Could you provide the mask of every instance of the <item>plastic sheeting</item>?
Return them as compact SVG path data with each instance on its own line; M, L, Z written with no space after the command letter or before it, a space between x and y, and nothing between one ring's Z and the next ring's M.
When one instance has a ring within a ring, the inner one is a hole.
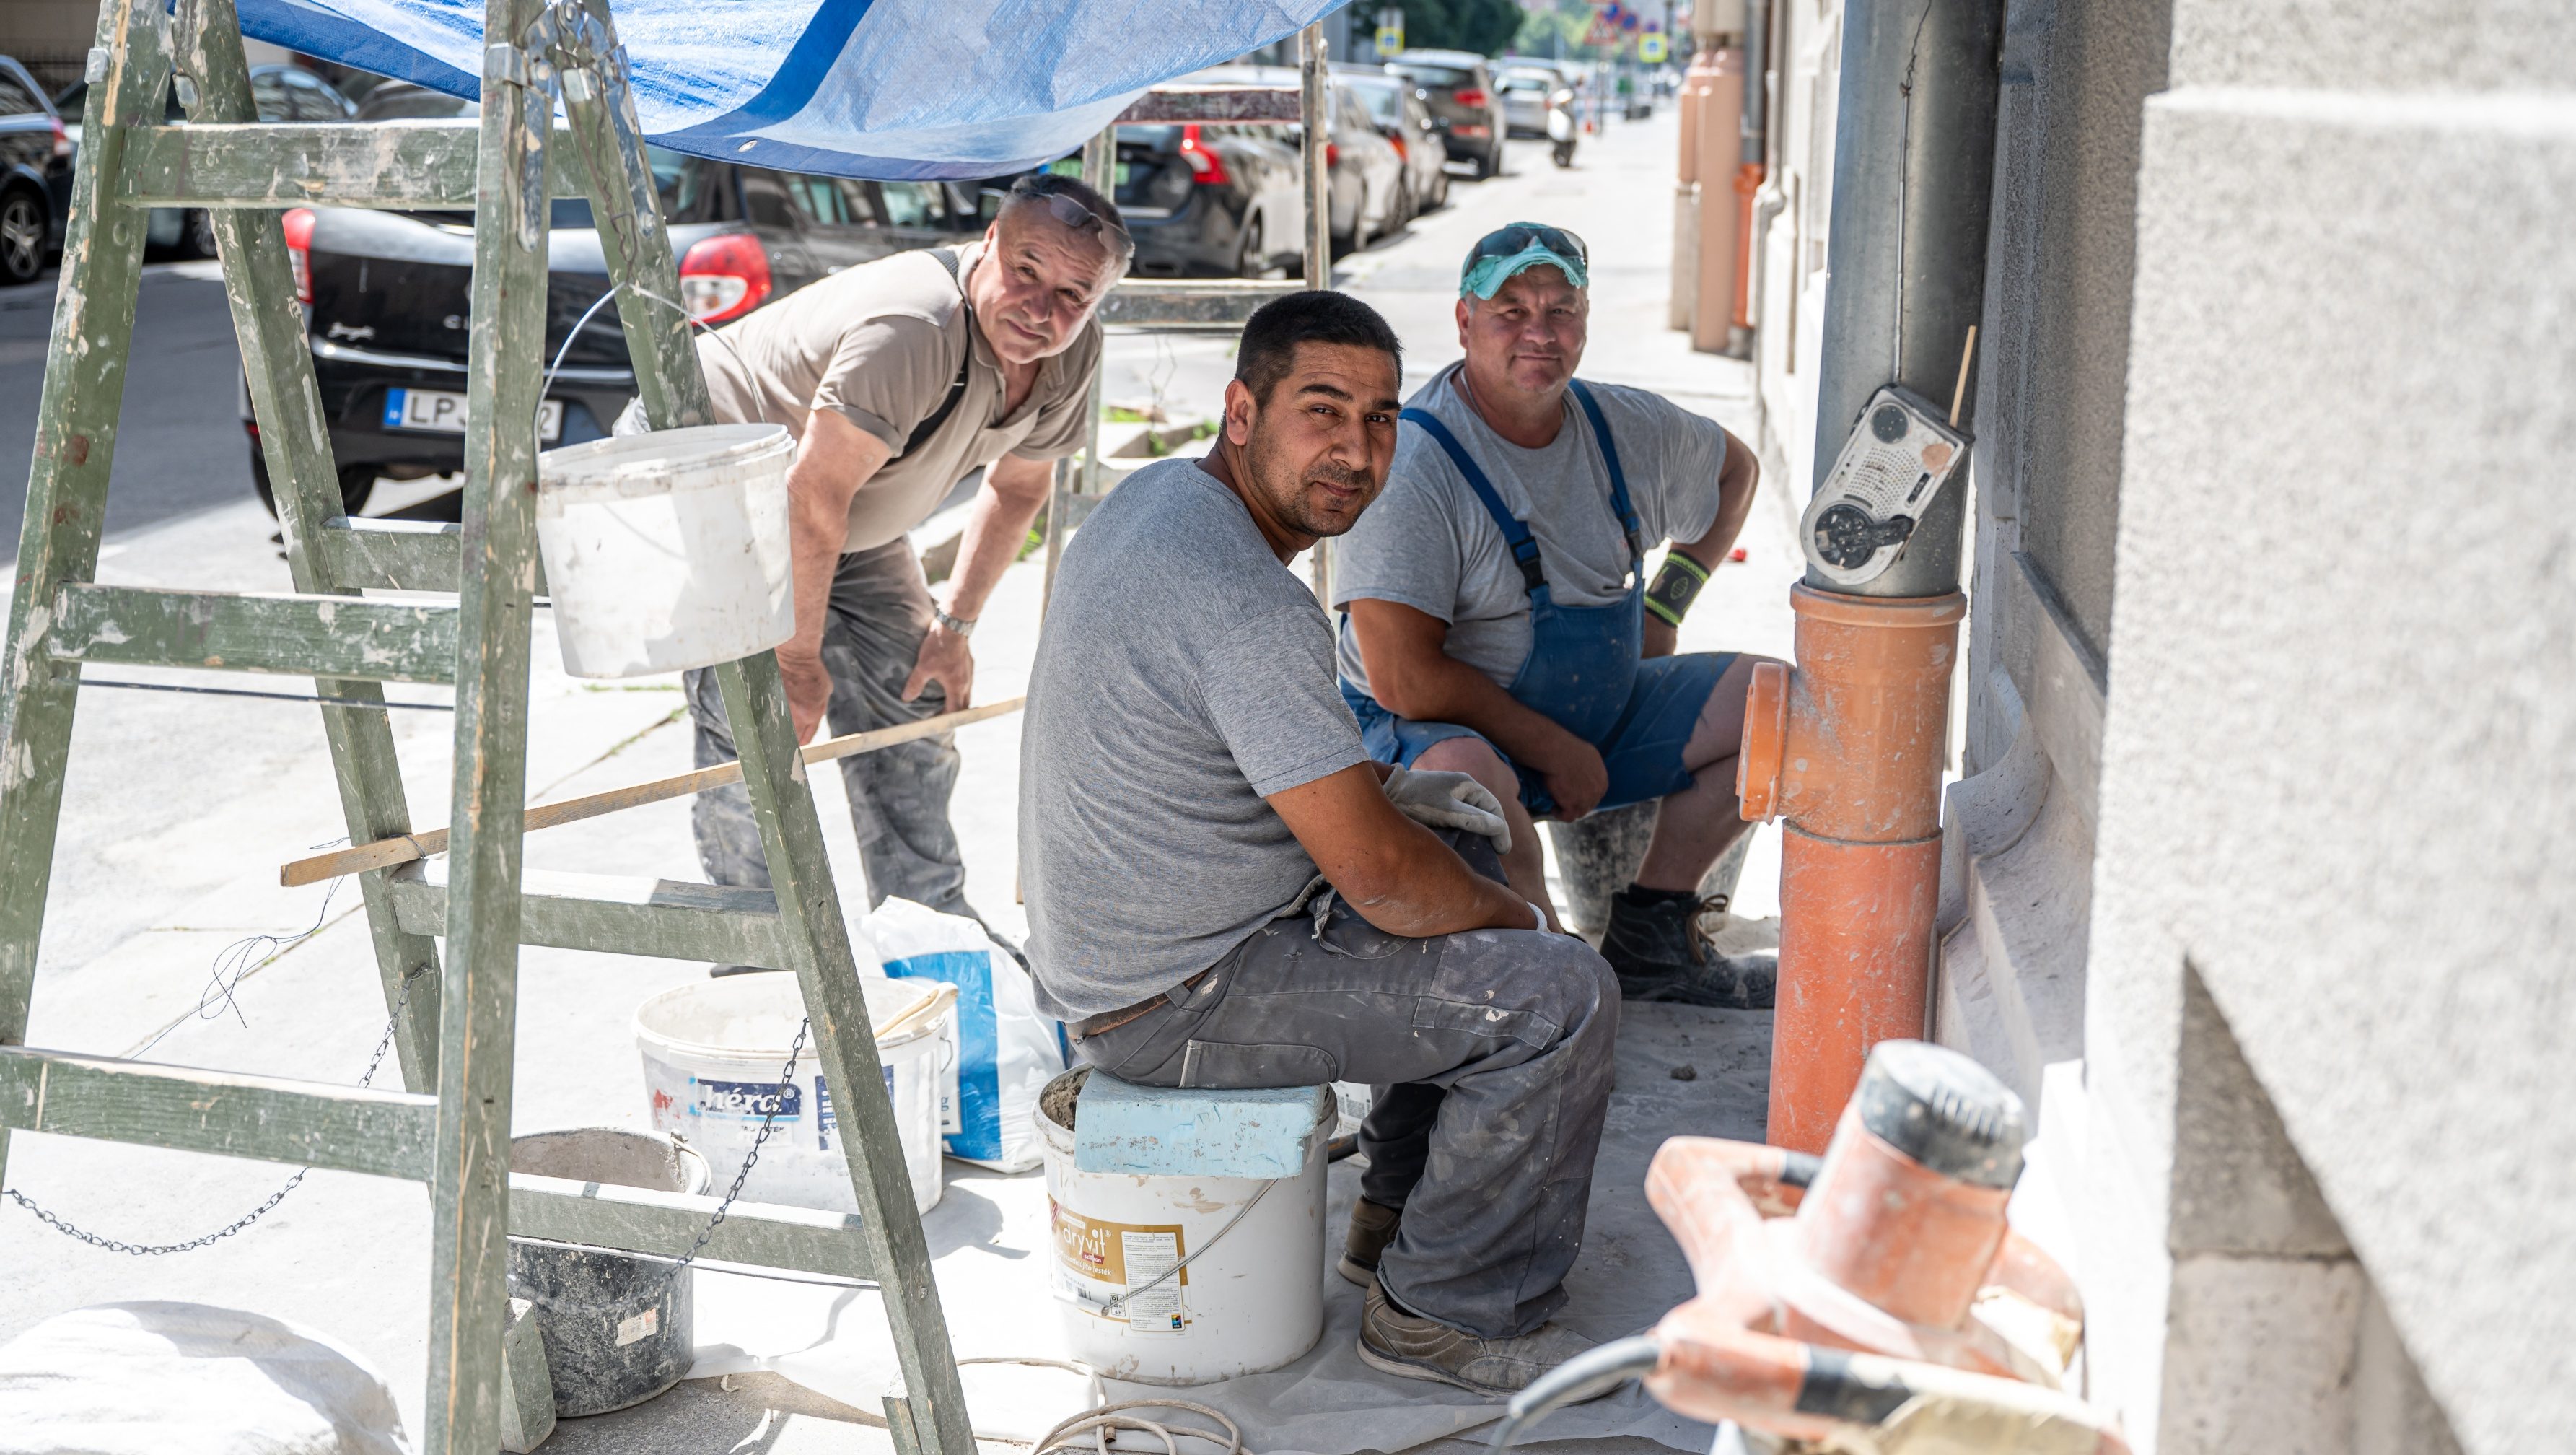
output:
M975 179L1024 171L1074 151L1146 88L1286 37L1339 5L1333 0L1116 0L617 0L612 12L633 73L641 122L652 141L699 156L798 171L887 180ZM243 30L253 38L479 100L484 0L239 0Z

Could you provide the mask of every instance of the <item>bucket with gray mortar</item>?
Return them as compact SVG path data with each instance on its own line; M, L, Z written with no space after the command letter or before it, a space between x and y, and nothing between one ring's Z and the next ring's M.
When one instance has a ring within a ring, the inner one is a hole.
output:
M649 1400L676 1385L693 1361L692 1273L673 1274L673 1260L596 1247L514 1237L509 1240L510 1296L531 1299L559 1416L574 1417L605 1413ZM708 1189L711 1171L697 1152L667 1136L616 1128L587 1128L530 1134L512 1139L513 1172L701 1196Z

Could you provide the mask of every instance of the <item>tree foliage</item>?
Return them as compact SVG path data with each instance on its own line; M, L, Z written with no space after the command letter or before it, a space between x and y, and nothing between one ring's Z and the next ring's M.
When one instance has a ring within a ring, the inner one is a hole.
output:
M1499 55L1511 45L1521 28L1523 12L1516 0L1397 0L1404 13L1405 42L1408 48L1454 49L1489 55ZM1363 14L1373 14L1373 9L1362 0Z

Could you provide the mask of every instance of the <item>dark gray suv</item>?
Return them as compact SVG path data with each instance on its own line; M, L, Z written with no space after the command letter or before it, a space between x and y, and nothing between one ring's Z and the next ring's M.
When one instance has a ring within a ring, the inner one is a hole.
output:
M1409 78L1441 127L1448 158L1471 163L1479 180L1501 171L1505 138L1503 114L1486 56L1461 51L1408 49L1386 62L1387 71Z

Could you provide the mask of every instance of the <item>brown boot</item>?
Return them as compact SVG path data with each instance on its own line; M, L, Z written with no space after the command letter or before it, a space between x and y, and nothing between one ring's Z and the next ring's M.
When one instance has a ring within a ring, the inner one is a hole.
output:
M1405 1311L1389 1301L1381 1287L1370 1286L1358 1341L1358 1354L1371 1368L1402 1377L1442 1383L1499 1398L1519 1392L1550 1370L1594 1347L1593 1341L1550 1322L1526 1335L1508 1338L1481 1338Z
M1401 1209L1386 1207L1363 1198L1355 1199L1344 1252L1338 1263L1338 1270L1345 1279L1365 1289L1373 1283L1383 1250L1394 1240L1400 1225Z

